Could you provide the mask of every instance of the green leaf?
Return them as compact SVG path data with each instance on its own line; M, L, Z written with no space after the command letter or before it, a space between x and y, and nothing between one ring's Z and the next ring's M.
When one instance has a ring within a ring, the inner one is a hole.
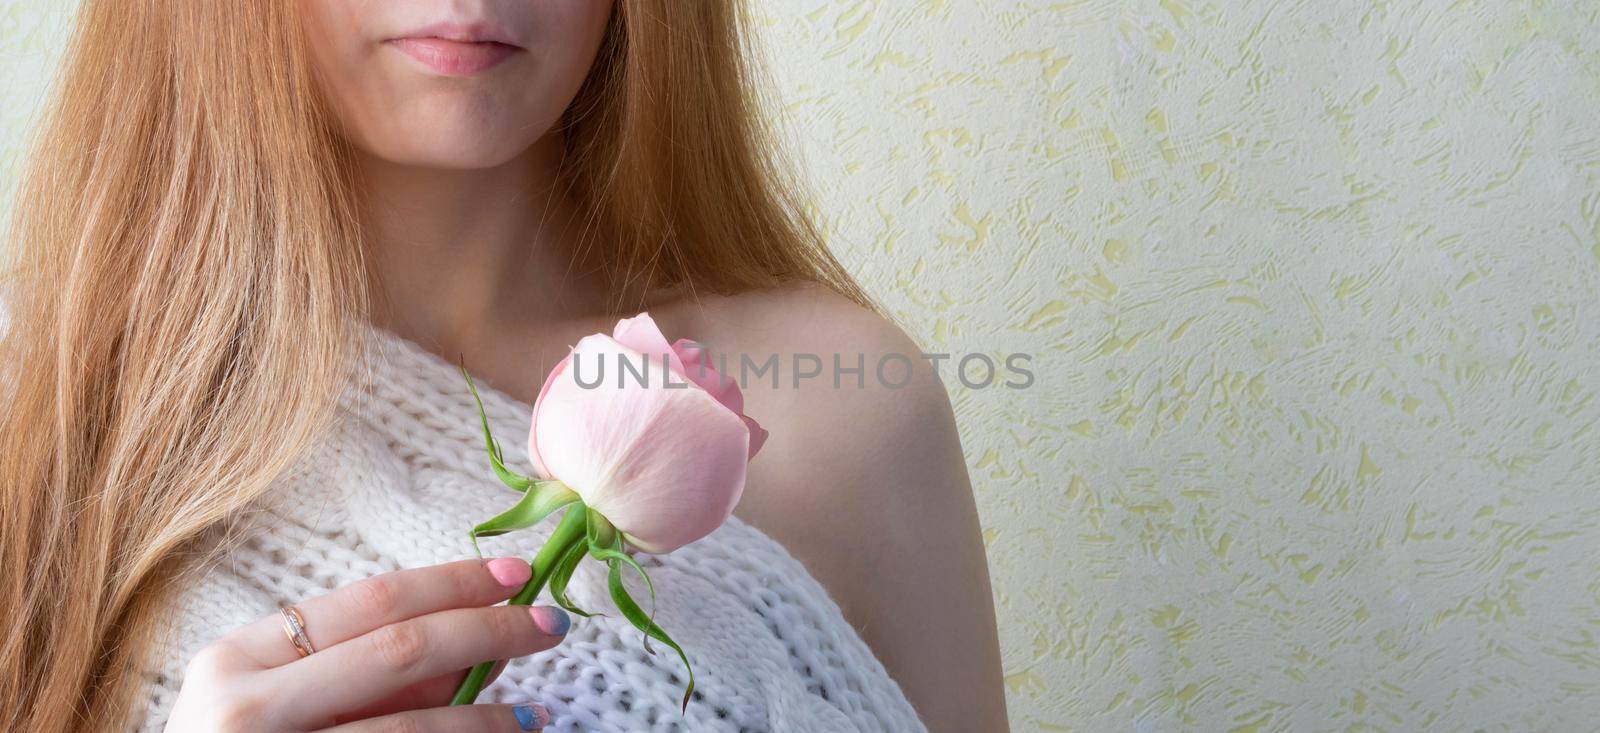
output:
M573 542L558 561L549 581L549 589L553 600L561 607L568 611L583 617L604 616L604 614L586 612L571 602L566 594L566 589L573 574L583 559L587 556L586 547L583 542Z
M685 665L689 678L682 700L682 709L686 711L687 704L695 687L694 671L687 656L683 650L651 617L646 615L629 594L622 581L621 568L622 564L618 559L609 560L608 585L613 601L626 619L649 637L654 638L672 648L678 655Z
M578 501L580 496L558 481L537 481L512 508L472 529L470 535L475 549L481 557L477 538L497 536L515 530L526 528L538 523L560 508ZM582 547L584 543L576 542L577 546Z
M482 402L477 392L473 381L462 364L458 367L465 378L477 406L492 467L498 478L507 486L518 491L526 491L534 481L530 478L512 471L505 466L501 450L497 442L493 439Z

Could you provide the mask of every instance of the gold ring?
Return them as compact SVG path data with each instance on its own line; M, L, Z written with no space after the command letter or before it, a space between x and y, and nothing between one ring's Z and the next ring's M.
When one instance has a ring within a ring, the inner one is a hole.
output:
M291 605L279 608L284 620L284 632L301 658L316 652L307 635L303 618L298 609Z

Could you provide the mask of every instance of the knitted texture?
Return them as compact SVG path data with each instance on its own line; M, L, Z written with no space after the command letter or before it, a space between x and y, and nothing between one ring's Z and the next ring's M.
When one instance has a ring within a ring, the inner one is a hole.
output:
M657 620L684 646L694 664L698 684L685 713L679 710L686 675L677 657L659 644L645 652L642 635L612 610L601 565L587 561L570 581L571 601L607 617L577 618L566 639L553 650L514 660L479 699L484 702L538 702L551 709L554 731L924 731L903 693L817 581L774 540L736 517L705 538L666 556L639 555L658 591ZM341 400L340 424L278 480L245 524L243 542L183 593L170 634L147 676L148 701L142 730L160 731L178 690L186 661L217 636L294 603L382 572L474 557L466 530L514 503L518 495L496 481L487 462L477 412L456 366L406 339L371 325L365 327L373 358ZM528 471L525 438L533 408L479 382L484 408L509 465ZM533 556L555 524L549 520L535 528L481 541L484 556ZM627 582L636 599L648 597L641 584L631 575Z

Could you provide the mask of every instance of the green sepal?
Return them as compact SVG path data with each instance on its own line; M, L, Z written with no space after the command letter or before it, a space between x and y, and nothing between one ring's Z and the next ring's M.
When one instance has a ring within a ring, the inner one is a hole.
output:
M652 582L643 567L632 557L623 551L623 543L621 537L613 531L609 536L609 540L603 540L606 536L604 529L610 526L608 521L601 517L598 523L602 528L597 538L595 530L597 525L595 518L599 513L591 511L589 515L589 552L595 559L609 564L617 562L625 563L635 571L645 583L650 595L651 610L648 618L653 619L656 608L656 594ZM646 648L649 649L648 637L645 643Z
M686 711L687 705L695 686L694 672L687 656L683 650L651 617L646 615L629 594L623 584L621 572L622 562L613 558L609 561L608 584L613 601L626 619L649 637L654 638L672 648L684 663L689 679L682 700L682 711Z
M481 556L477 538L497 536L508 532L533 526L561 508L579 501L580 496L557 480L535 481L513 508L472 528L470 535L475 551ZM584 543L580 541L573 543L581 548Z
M565 610L583 617L604 616L605 614L586 612L571 602L566 594L566 590L572 576L581 562L587 555L587 548L580 538L571 544L557 562L549 582L549 589L552 599Z
M612 547L616 542L618 533L609 520L597 511L590 511L587 516L587 524L586 528L587 540L590 547Z
M476 403L492 468L499 479L511 489L524 492L534 483L533 479L514 472L505 466L499 444L493 439L482 402L477 392L473 380L462 364L459 368L466 380L470 391Z

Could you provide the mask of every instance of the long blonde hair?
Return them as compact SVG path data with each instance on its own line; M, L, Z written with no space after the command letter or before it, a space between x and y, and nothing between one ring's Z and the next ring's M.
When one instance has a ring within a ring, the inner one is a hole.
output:
M86 0L24 179L0 288L5 317L0 342L0 508L0 728L48 731L124 728L140 705L138 683L180 581L215 557L228 526L324 428L360 354L354 325L366 315L369 281L350 151L318 96L292 3ZM591 219L590 235L571 256L603 264L619 283L726 293L802 281L820 282L862 303L866 299L828 253L773 159L756 104L745 17L736 2L656 4L650 0L618 0L596 64L563 121L568 150L564 174Z

